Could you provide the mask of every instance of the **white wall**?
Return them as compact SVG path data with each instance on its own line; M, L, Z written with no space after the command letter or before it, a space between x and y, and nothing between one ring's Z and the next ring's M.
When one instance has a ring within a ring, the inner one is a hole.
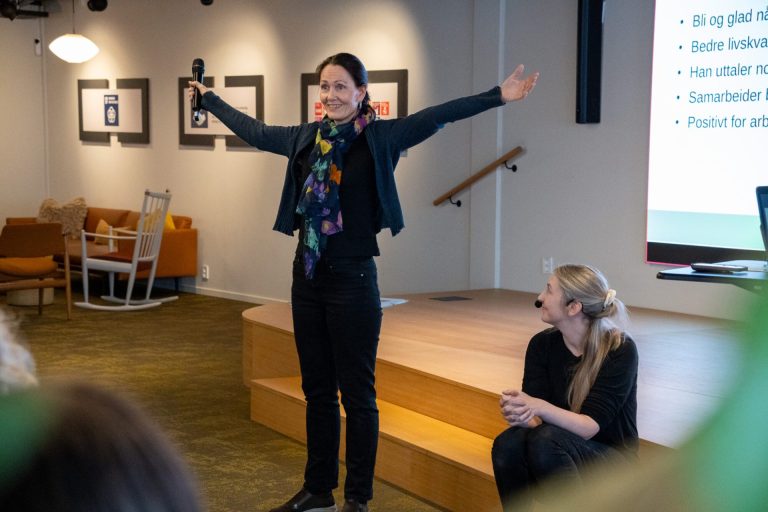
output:
M545 279L541 271L541 256L553 256L557 262L586 261L604 269L622 298L630 304L716 316L735 316L734 307L748 295L731 287L656 281L657 267L643 263L652 15L652 2L609 1L605 32L602 121L598 126L574 124L577 2L568 0L335 0L318 4L302 0L274 2L219 0L207 8L192 0L112 2L103 13L91 13L78 1L77 29L99 44L102 53L89 63L70 66L47 54L44 74L38 69L47 100L48 174L51 195L63 201L82 194L91 205L137 208L143 188L170 188L174 194L171 210L192 217L200 232L200 262L211 266L211 280L186 283L201 292L255 300L288 299L290 261L297 240L271 231L285 169L284 158L249 150L227 150L220 139L213 150L178 146L177 78L188 75L193 58L204 57L209 76L264 74L266 120L270 124L296 124L300 117L299 74L312 71L323 57L342 50L358 54L370 69L409 69L409 109L413 112L428 105L492 87L520 61L543 73L537 90L525 101L446 127L441 133L409 151L396 170L407 228L393 240L387 232L380 235L380 282L384 295L498 286L527 291L538 291ZM82 143L78 141L76 79L145 78L150 80L150 145L135 145ZM527 148L516 174L504 170L490 176L462 195L463 208L431 206L434 198L517 144ZM47 192L41 183L29 197L17 198L3 187L2 202L16 201L13 212L33 213ZM45 22L46 42L71 28L68 11L55 13ZM41 105L20 103L18 116L41 118ZM29 158L13 146L14 159L29 167ZM45 177L45 163L37 163L38 182ZM41 131L42 120L31 131Z
M43 75L42 57L35 56L34 41L41 38L41 24L36 20L16 20L12 22L0 17L0 69L3 75L0 81L0 108L3 120L0 124L0 222L5 223L5 217L36 214L40 201L46 194L45 157L46 153L44 114Z

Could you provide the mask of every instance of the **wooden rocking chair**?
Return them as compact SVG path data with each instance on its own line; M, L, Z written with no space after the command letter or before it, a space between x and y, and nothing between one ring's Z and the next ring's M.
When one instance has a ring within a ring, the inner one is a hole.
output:
M171 195L168 191L164 193L151 192L146 189L142 208L136 230L118 229L112 231L118 235L81 232L82 256L82 272L84 301L74 304L79 307L91 309L117 311L126 311L148 309L169 301L176 300L177 296L158 298L150 298L155 276L166 216L168 211ZM89 270L107 271L109 282L109 295L101 296L102 300L120 304L118 305L106 305L94 304L89 301L88 274ZM103 255L87 256L86 238L97 236L111 241L116 240L120 241L118 250ZM131 299L136 277L136 273L148 269L149 273L145 297L141 299ZM115 273L127 273L129 277L125 297L115 297ZM130 252L124 248L132 245Z

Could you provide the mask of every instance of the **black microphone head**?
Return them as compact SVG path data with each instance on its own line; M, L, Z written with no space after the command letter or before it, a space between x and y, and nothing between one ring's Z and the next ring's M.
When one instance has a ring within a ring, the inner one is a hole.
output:
M537 308L541 308L543 304L543 302L542 301L537 299L534 303L534 306Z
M193 60L192 68L194 73L195 71L204 72L205 67L203 59L199 58L197 58Z

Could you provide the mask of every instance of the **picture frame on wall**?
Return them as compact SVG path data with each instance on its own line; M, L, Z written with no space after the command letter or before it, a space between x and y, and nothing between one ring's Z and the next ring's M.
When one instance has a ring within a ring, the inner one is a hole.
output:
M117 133L119 143L149 144L149 79L143 77L137 79L117 79L115 89L109 89L109 79L78 80L78 104L79 140L86 142L110 143L110 133Z
M249 148L250 146L239 138L213 115L203 109L198 120L194 118L190 102L188 98L188 83L192 77L180 77L178 81L179 91L179 144L183 146L201 146L214 147L216 136L224 136L227 148ZM224 88L216 89L214 77L205 77L203 81L204 85L210 88L226 102L245 114L259 120L264 121L264 75L249 75L247 76L224 76Z
M368 91L371 98L371 105L376 111L378 119L390 119L408 116L408 69L397 69L395 70L372 70L368 72ZM316 73L301 73L301 120L305 123L319 121L324 115L323 107L319 100L319 80Z
M225 76L225 89L236 88L246 88L250 87L255 88L255 105L253 117L263 122L264 120L264 79L263 75L252 75L250 76ZM225 135L225 145L228 147L252 147L236 135Z
M87 142L100 142L109 143L110 137L109 132L86 131L84 127L84 122L83 105L84 107L83 96L84 92L88 90L107 89L109 85L108 79L92 79L88 80L77 80L78 90L78 109L79 131L79 140Z

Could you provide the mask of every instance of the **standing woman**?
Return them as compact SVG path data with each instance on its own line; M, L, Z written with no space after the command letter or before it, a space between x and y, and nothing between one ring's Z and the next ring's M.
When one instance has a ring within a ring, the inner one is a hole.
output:
M553 474L576 479L586 463L613 460L633 460L636 456L638 434L636 425L638 356L635 343L619 326L626 315L624 306L599 270L583 265L564 265L556 268L536 303L541 309L541 319L553 327L538 333L530 341L526 354L522 390L512 389L503 391L500 401L501 413L511 427L496 438L492 449L493 468L502 504Z
M395 186L394 169L402 152L432 136L446 123L461 120L512 101L523 99L535 86L538 73L523 78L522 64L500 85L484 93L450 101L397 120L377 120L367 90L368 74L360 59L348 53L340 53L325 59L317 68L321 101L326 113L322 121L288 127L267 125L235 110L198 82L190 82L190 99L196 87L202 95L202 105L251 146L288 157L288 166L274 229L290 236L298 228L299 240L294 259L291 300L295 337L307 405L306 420L308 454L303 487L293 498L270 512L337 511L332 492L338 485L338 455L340 439L340 415L337 391L346 410L346 477L343 512L366 511L371 496L378 437L378 423L374 371L382 317L374 256L380 255L375 235L383 228L389 228L394 236L405 226Z

